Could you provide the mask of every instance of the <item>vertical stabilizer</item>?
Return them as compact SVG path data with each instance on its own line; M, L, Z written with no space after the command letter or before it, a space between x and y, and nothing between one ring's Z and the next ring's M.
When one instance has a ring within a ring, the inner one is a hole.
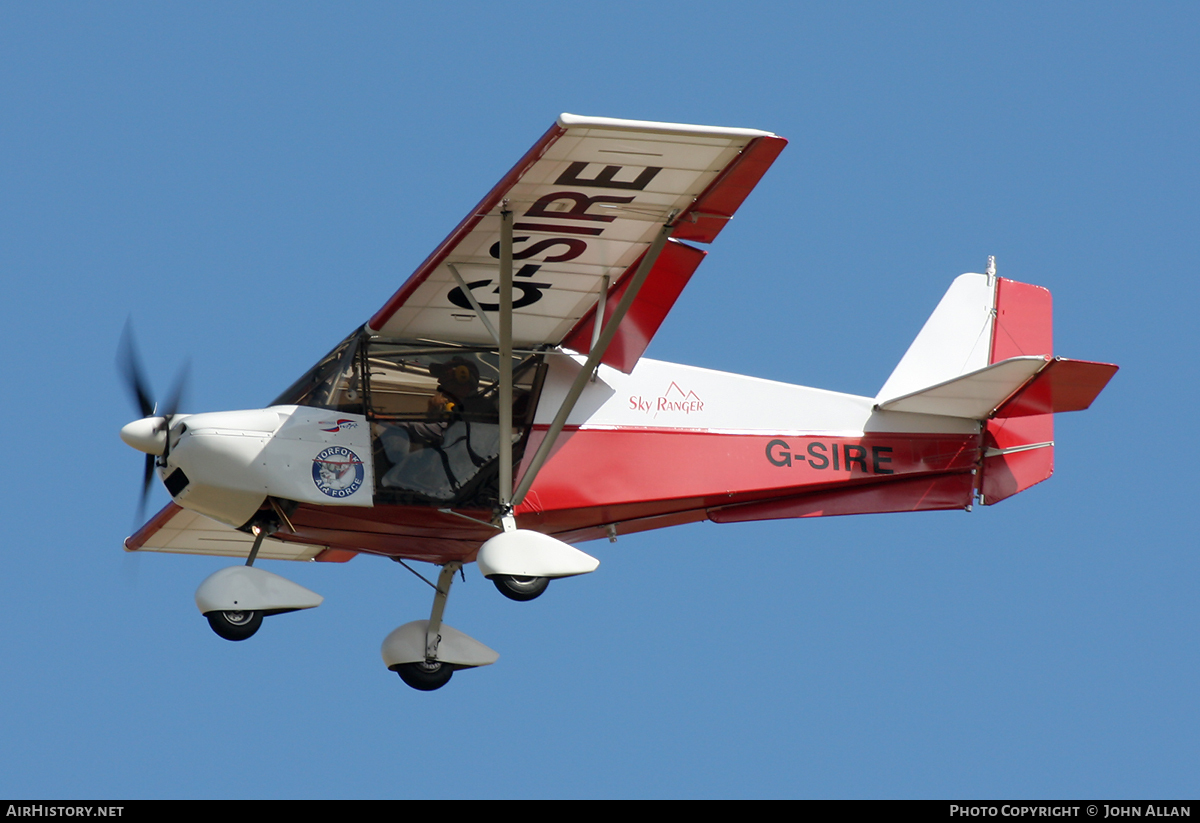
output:
M993 322L996 290L994 279L984 274L967 273L956 278L878 394L876 399L885 400L913 393L986 367L991 362Z

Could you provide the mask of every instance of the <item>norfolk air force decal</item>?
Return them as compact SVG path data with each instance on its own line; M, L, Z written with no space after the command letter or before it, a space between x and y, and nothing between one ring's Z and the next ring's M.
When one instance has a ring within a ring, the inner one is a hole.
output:
M360 488L364 479L364 468L361 460L351 449L341 446L331 446L320 452L313 460L312 477L317 488L327 496L340 499L349 497Z

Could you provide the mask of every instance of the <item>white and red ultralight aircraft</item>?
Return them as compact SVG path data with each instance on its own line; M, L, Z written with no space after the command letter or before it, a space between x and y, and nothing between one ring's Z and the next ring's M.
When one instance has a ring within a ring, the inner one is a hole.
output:
M124 543L127 549L246 557L246 563L220 570L200 584L195 601L219 636L238 641L255 634L265 616L318 606L321 596L253 565L257 558L343 562L361 553L440 565L431 617L400 626L382 644L384 663L417 690L439 689L456 670L492 664L497 653L441 621L453 577L471 561L509 598L528 601L542 593L549 580L592 572L600 562L571 544L696 521L730 522L811 516L967 508L996 503L1049 477L1053 467L1053 413L1087 408L1118 367L1053 357L1050 292L998 277L990 259L987 273L958 276L876 397L850 395L644 359L644 350L706 253L690 244L713 241L787 143L769 132L563 115L382 307L264 410L176 414L179 393L156 411L127 340L126 371L144 417L122 428L124 442L146 454L146 485L156 469L173 500Z

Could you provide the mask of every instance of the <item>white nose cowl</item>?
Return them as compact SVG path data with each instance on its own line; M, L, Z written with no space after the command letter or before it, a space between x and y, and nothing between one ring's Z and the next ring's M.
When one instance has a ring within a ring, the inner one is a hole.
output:
M162 455L165 448L167 434L164 416L143 418L129 423L122 428L120 434L122 440L128 445L135 449L151 455Z

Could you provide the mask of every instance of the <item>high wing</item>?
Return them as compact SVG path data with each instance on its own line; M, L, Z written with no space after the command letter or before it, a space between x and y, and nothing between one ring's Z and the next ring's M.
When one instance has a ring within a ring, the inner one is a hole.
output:
M430 339L469 344L495 344L502 209L514 212L513 344L519 348L561 345L588 354L598 301L619 300L630 276L664 224L672 225L671 235L602 361L627 372L632 369L705 253L681 241L712 242L787 143L784 139L763 131L561 115L557 122L486 196L368 323L368 332L392 339Z

